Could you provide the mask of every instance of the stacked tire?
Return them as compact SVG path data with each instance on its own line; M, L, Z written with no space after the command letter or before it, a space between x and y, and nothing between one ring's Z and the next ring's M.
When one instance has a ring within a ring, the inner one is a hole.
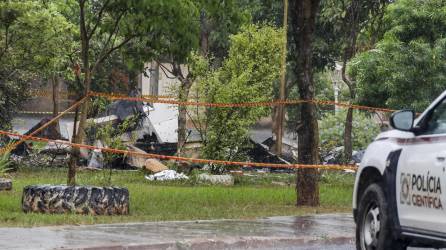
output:
M26 186L23 191L22 204L22 210L27 213L32 212L38 213L57 214L70 213L96 215L125 215L129 214L129 192L126 188L110 187L69 186L59 185L61 186L43 185Z

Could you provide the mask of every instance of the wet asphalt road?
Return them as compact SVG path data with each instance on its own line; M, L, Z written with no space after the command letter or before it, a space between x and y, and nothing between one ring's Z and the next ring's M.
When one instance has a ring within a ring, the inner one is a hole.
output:
M347 244L317 244L304 246L298 247L300 246L294 246L279 248L266 248L264 249L260 248L260 250L271 250L275 249L280 250L327 250L356 250L356 248L354 242ZM428 248L408 248L408 250L431 250Z
M299 217L276 217L252 220L223 220L172 222L159 222L82 226L45 227L27 228L0 228L0 249L111 249L127 249L128 246L139 247L134 249L283 249L300 249L293 247L302 246L314 247L311 244L318 244L322 241L338 244L348 244L352 241L354 224L350 215L340 214ZM315 249L321 249L318 245Z
M222 249L282 249L311 250L322 249L335 250L354 249L354 224L351 214L332 214L295 217L275 217L251 220L224 220L169 222L158 222L81 226L41 227L31 228L0 228L0 249L22 250L27 249L82 249L87 250L117 249L211 249L215 250Z
M353 242L342 244L333 244L329 243L313 244L302 246L294 246L275 248L256 248L259 250L323 250L356 250L355 242L351 241ZM434 250L431 248L415 248L409 247L408 250ZM238 249L236 250L242 250L242 248ZM231 250L235 250L237 249L233 249Z
M354 244L342 244L338 245L326 244L316 244L318 245L300 247L296 247L284 248L281 250L322 250L320 249L329 250L356 250L356 247L355 249Z

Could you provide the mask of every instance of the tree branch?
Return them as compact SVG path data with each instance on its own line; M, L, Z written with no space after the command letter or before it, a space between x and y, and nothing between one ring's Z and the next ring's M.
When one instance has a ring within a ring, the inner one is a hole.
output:
M136 36L130 36L128 40L126 39L120 44L118 46L110 48L107 52L107 49L113 37L116 37L118 32L119 24L126 11L122 11L116 19L114 23L113 29L111 33L109 35L101 51L98 56L98 58L94 65L92 67L91 71L94 72L101 63L114 51L118 49L123 46Z
M95 72L98 66L110 55L115 51L119 49L130 42L133 39L137 37L137 35L132 35L123 40L122 42L115 46L109 49L107 52L102 53L101 52L102 56L100 56L92 68L91 72ZM104 49L103 52L105 49L104 47Z
M87 36L88 39L91 39L98 27L102 19L103 14L110 1L111 0L107 0L103 5L100 10L98 14L98 17L96 22L94 26L91 30Z
M355 55L356 51L356 47L357 39L360 23L360 7L359 0L352 0L351 4L347 11L351 12L347 14L348 23L349 31L347 37L347 44L344 51L342 71L342 79L348 87L350 91L351 98L354 99L355 97L355 91L356 87L354 83L347 77L346 70L347 64L350 59Z
M170 70L165 66L157 60L156 61L160 66L161 69L167 78L171 79L175 79L177 78L174 74L173 71L174 70ZM171 74L169 75L174 75L174 76L175 77L170 77L167 73Z
M104 50L108 47L113 36L117 36L119 25L119 23L121 20L126 11L124 11L117 17L113 26L113 30L112 31L109 35L107 39L105 44L104 45L103 50Z
M173 70L171 71L173 71L173 75L178 77L179 80L183 83L186 79L183 74L181 67L181 65L175 62L173 62L172 65Z
M85 0L79 0L80 20L79 27L80 25L81 41L81 47L82 47L81 51L81 55L83 66L83 68L87 71L89 70L89 49L90 49L88 36L86 27L85 14ZM83 72L85 73L89 73L89 72Z

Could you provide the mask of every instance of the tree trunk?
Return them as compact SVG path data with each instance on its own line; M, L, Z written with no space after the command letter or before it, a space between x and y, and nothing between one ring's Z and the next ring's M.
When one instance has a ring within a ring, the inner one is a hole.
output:
M178 110L178 134L177 155L181 156L183 150L186 143L187 137L187 106L183 105L179 105ZM184 79L181 84L180 89L179 98L180 102L186 102L188 99L189 94L192 83L189 79Z
M80 152L80 148L72 148L70 157L69 161L69 165L67 183L68 186L74 186L76 183L76 167ZM79 117L79 107L77 107L75 111L72 139L72 142L74 142L77 134L77 127L76 125L78 121Z
M275 143L271 146L270 150L273 152L277 152L277 144L278 126L279 115L278 108L279 110L278 106L273 106L271 110L272 127L272 131L273 141Z
M81 107L81 112L79 122L79 126L78 128L76 142L78 143L82 143L84 139L85 135L85 130L88 112L89 103L89 99L86 99L82 106ZM87 96L90 91L91 80L90 73L91 72L86 72L86 77L84 81L84 85L85 89L84 96Z
M76 131L75 135L73 138L73 143L81 144L84 140L85 134L85 130L87 118L89 102L89 99L86 99L84 103L82 104L81 109L81 113L79 116L79 125L77 129L73 129L73 131ZM68 178L68 185L74 186L76 183L75 177L76 175L76 164L80 155L80 148L73 148L71 157L75 159L70 159L69 171ZM90 73L88 72L84 81L85 91L85 97L90 91L90 86L91 82ZM76 127L77 120L75 124L74 122L74 127ZM78 116L76 113L76 117Z
M52 87L52 91L53 113L53 117L56 117L59 113L59 77L58 77L54 75L54 76L51 77ZM52 126L54 127L55 131L61 132L59 130L59 123L57 120Z
M349 108L347 112L346 118L344 126L344 160L346 163L350 162L352 158L353 148L352 136L353 126L353 109ZM344 62L342 70L342 78L345 84L348 86L350 94L350 103L354 103L353 102L356 98L356 84L349 79L346 74L346 69L347 61L352 57L345 56L344 58ZM350 52L346 52L346 54L348 53Z
M319 0L293 0L291 4L292 20L291 24L293 31L293 38L297 46L297 51L294 58L297 63L295 70L297 77L300 98L306 100L313 100L315 95L315 87L313 79L312 51L312 45L316 22L316 19L319 7ZM300 107L300 125L298 131L298 162L301 164L319 164L319 143L318 126L316 108L313 103L303 103ZM320 204L319 195L319 171L315 169L299 169L297 176L297 206L317 206Z
M283 20L284 34L281 63L281 73L279 89L279 99L283 102L286 98L286 70L288 37L287 38L288 32L288 0L284 0L284 16ZM285 110L285 105L279 105L276 110L274 110L277 115L275 120L276 124L273 124L273 130L276 138L274 145L274 150L277 155L282 155L283 143L284 130Z
M209 26L207 18L206 13L203 9L200 14L200 52L203 57L207 57L209 52Z
M357 38L359 29L360 15L360 0L352 0L350 8L347 10L349 11L347 20L346 24L348 27L348 31L346 39L347 43L344 51L342 73L342 78L345 84L348 86L350 94L350 102L353 103L356 98L356 86L355 82L351 81L348 77L346 73L346 69L348 61L355 56L356 52L356 48ZM347 113L345 124L344 135L344 158L345 162L349 162L352 158L353 147L352 144L352 136L353 110L349 109Z
M158 96L159 94L159 67L160 67L157 61L153 61L151 62L150 71L150 85L149 94L154 96Z
M352 133L353 125L352 127L353 119L353 109L349 108L347 112L346 121L345 120L344 140L344 159L346 163L350 162L350 161L352 157L353 150L352 139Z
M80 22L81 44L81 56L82 58L84 78L83 83L84 91L83 95L87 96L90 91L91 79L91 71L89 61L89 40L87 31L86 27L85 12L85 0L79 0L80 16ZM73 143L82 143L85 133L85 128L87 117L89 101L87 98L83 104L82 103L79 125L76 130L76 123L74 123L73 131L76 131L75 135L73 138ZM73 148L72 151L69 167L67 184L72 186L76 185L76 165L80 152L80 148ZM77 120L75 117L75 121Z
M178 132L177 155L180 157L187 142L187 106L183 105L179 105L178 110ZM208 22L205 11L203 9L200 13L200 53L202 57L207 57L209 52L209 31ZM180 75L181 84L179 92L179 100L182 102L187 102L189 97L190 90L192 86L193 82L190 77L190 72L187 72L188 75L185 78L181 72L181 66L177 66L173 71L176 76Z

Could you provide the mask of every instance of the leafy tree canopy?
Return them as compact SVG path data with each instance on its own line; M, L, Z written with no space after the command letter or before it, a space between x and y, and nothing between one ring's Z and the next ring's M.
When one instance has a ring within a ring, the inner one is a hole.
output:
M278 80L280 69L280 52L283 45L282 41L283 31L269 26L262 26L250 25L244 27L239 34L230 37L230 48L228 57L223 63L222 67L207 74L200 83L201 95L206 102L230 103L270 101L273 96L273 83ZM244 108L210 108L206 110L207 126L206 143L204 151L205 156L213 159L242 160L247 156L243 154L249 146L249 128L259 119L268 114L270 108L260 107L246 107Z
M209 33L209 51L212 55L214 57L221 59L226 56L229 48L229 36L238 32L241 26L248 23L250 19L249 13L240 8L240 4L238 0L227 0L223 1L205 0L195 0L195 5L199 8L201 17L206 19L201 23L202 27L201 26L202 31Z
M149 1L131 0L103 0L99 1L85 0L59 0L54 3L60 12L77 27L85 25L86 36L82 37L81 28L74 40L80 44L84 43L88 57L88 65L86 65L85 58L80 49L72 58L72 63L82 68L82 72L90 71L92 79L92 89L103 90L107 88L106 84L112 76L110 72L120 71L128 75L124 77L127 81L136 79L136 75L143 70L144 63L151 60L155 57L161 57L167 55L184 62L191 49L198 47L198 41L199 13L194 1L190 0L181 1L177 0L153 0ZM78 75L79 78L73 88L81 93L84 87L82 83L84 75ZM84 22L80 18L80 8L83 12Z
M53 5L44 5L39 1L26 0L24 1L4 1L0 2L0 128L7 128L11 120L13 112L20 107L21 102L27 97L28 83L38 77L46 77L52 72L59 72L64 71L67 67L65 55L70 51L72 47L71 38L74 28L62 15L60 15Z
M350 64L350 73L358 83L358 93L359 99L362 104L373 106L387 106L393 108L413 108L421 112L437 96L446 88L446 40L443 36L446 32L446 1L442 0L423 1L413 0L400 0L389 6L385 15L386 31L383 39L379 41L375 48L357 56Z

